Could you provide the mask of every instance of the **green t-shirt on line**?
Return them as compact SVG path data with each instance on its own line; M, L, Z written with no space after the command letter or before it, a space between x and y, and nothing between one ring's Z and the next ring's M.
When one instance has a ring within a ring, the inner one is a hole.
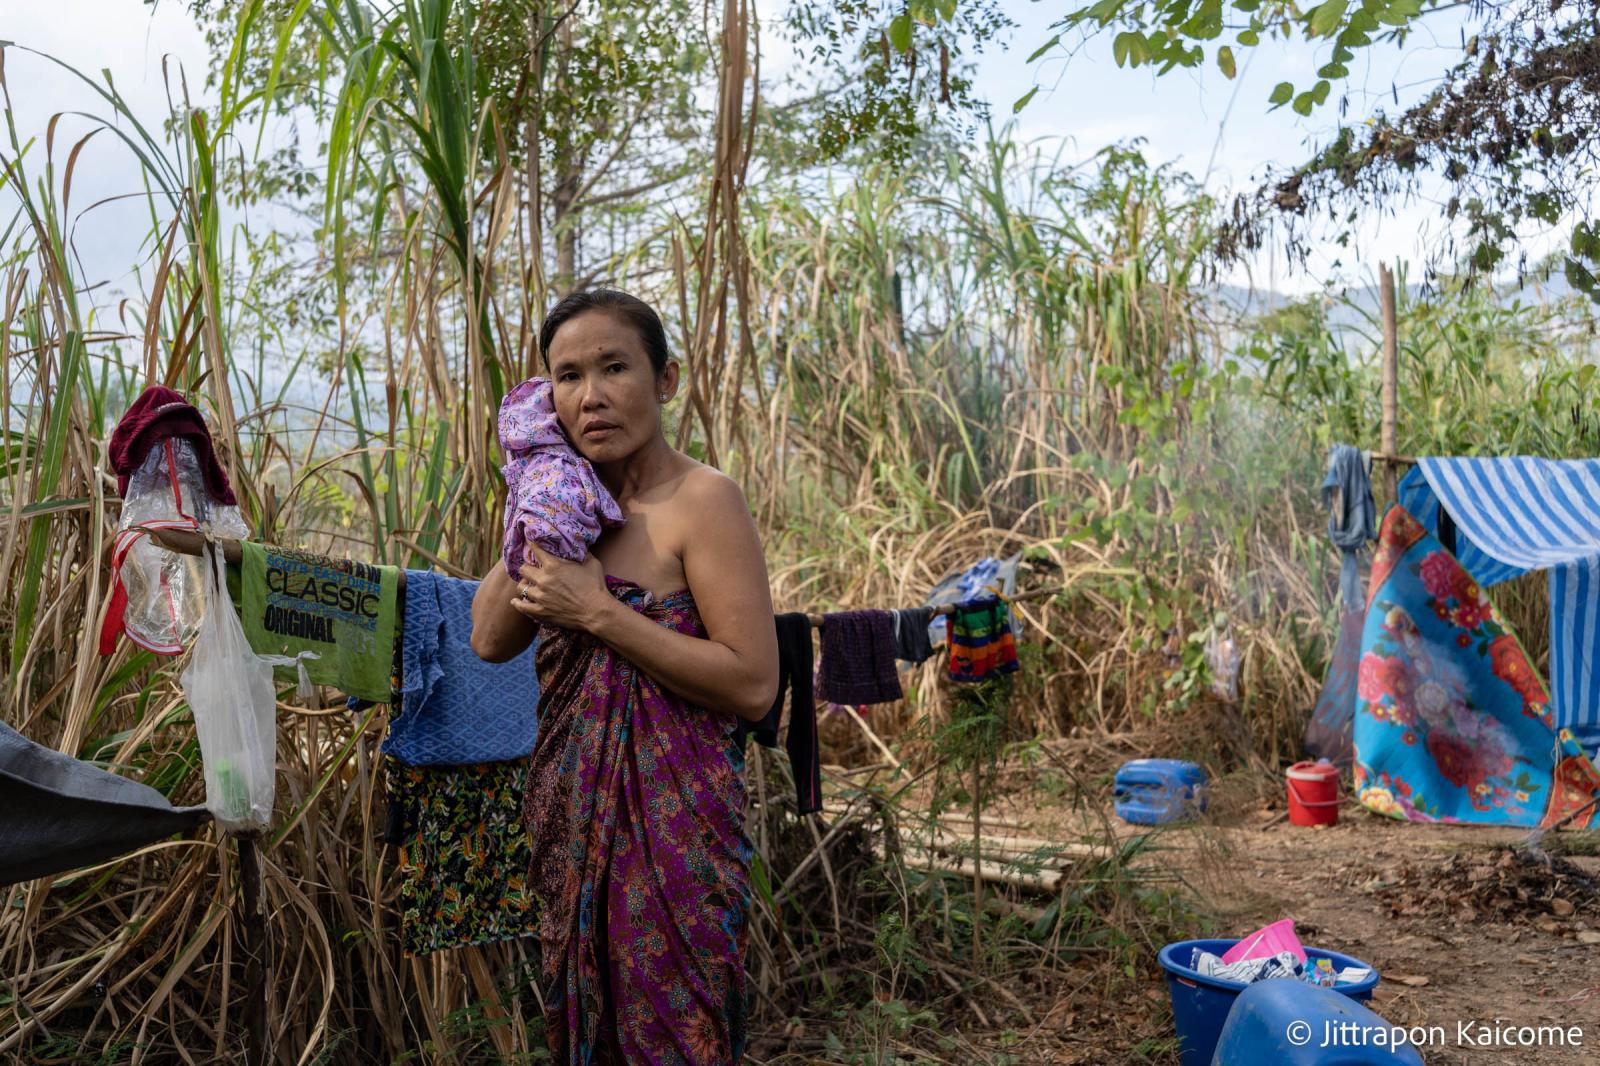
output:
M305 661L310 679L361 699L384 702L390 698L397 601L400 570L396 567L333 559L312 553L241 540L239 597L242 626L255 653L293 656L306 650L317 655ZM274 671L281 679L292 680L298 676L295 666L278 666Z

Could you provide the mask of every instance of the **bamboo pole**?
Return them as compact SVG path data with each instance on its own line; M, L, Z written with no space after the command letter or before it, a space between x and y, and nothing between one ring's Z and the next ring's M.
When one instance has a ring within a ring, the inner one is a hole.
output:
M266 923L262 893L262 879L256 834L247 833L236 836L240 868L244 912L242 925L245 960L244 985L245 1063L249 1066L265 1066L268 1061Z
M202 532L183 529L151 529L147 531L151 538L165 550L179 554L202 555L206 537ZM242 558L239 540L230 538L217 538L225 563L238 565ZM406 575L403 567L399 572L396 584L397 593L403 598L406 588Z
M1394 275L1386 263L1380 263L1379 268L1383 347L1381 449L1384 455L1394 457L1398 454L1397 431L1398 358L1396 299ZM1388 500L1397 500L1397 482L1396 463L1392 459L1385 463L1383 481Z
M908 865L965 879L976 877L985 882L1051 894L1058 890L1065 876L1060 869L1042 868L1035 871L1019 868L1015 865L991 861L976 862L968 856L946 856L913 844L903 846L902 855ZM874 840L869 845L874 855L881 860L888 860L888 849L881 840ZM993 902L992 896L984 905Z
M1007 604L1026 602L1055 596L1072 588L1072 584L1065 584L1044 588L1034 589L1011 596L1001 596L1000 599ZM949 616L955 614L956 604L946 604L932 608L932 617ZM808 620L814 628L825 628L825 614L807 613Z
M149 529L148 534L163 548L174 553L198 556L202 554L206 537L202 532L183 529ZM1032 590L1004 599L1008 603L1025 602L1057 595L1071 586L1064 585ZM237 565L242 558L238 540L228 538L217 538L225 562ZM943 605L933 609L934 617L954 614L955 605ZM823 628L825 615L808 613L808 619L815 628ZM401 569L396 589L404 596L406 584L405 570Z

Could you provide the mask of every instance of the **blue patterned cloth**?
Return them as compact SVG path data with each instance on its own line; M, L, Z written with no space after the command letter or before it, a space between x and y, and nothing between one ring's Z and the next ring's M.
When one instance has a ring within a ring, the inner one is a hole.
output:
M1556 724L1569 729L1590 754L1600 750L1600 459L1559 461L1522 457L1487 458L1423 457L1399 486L1400 501L1424 526L1437 531L1442 509L1457 525L1457 555L1468 572L1487 588L1529 571L1548 570L1550 605L1550 681Z
M1372 569L1370 598L1362 636L1353 733L1355 783L1359 801L1371 811L1403 820L1549 827L1572 815L1579 827L1599 825L1600 774L1568 730L1559 728L1551 711L1549 691L1517 639L1484 592L1480 583L1407 511L1395 505L1384 520Z
M485 663L471 647L471 605L479 583L410 569L406 573L400 709L392 717L381 751L409 765L461 765L504 761L525 757L533 750L537 734L536 708L540 696L532 646L508 663Z
M935 586L924 602L924 606L935 607L975 602L986 598L993 598L996 590L1003 596L1009 597L1015 594L1017 574L1022 558L1020 551L1003 561L986 556L959 573L948 576ZM936 615L927 626L930 645L946 640L946 616ZM1009 609L1005 609L1007 623L1014 625Z

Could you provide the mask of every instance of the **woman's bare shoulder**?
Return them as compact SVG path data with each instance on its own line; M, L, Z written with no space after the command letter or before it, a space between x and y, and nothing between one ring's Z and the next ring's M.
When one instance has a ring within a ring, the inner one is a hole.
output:
M688 586L692 589L710 630L726 634L729 628L748 626L751 619L771 615L770 595L760 532L738 481L710 467L698 464L686 474L676 495L672 522Z
M664 543L671 544L680 558L684 558L691 544L704 544L710 531L729 528L753 528L754 520L739 482L720 471L685 457L689 464L673 486L669 496L662 503L656 528Z
M747 513L747 506L742 488L739 483L725 473L685 456L687 466L675 495L685 506L697 509L710 508L720 512L732 508Z
M728 525L742 520L746 523L753 522L741 486L724 473L679 453L680 466L673 476L652 492L647 507L653 514L649 536L660 545L670 548L682 559L689 544L702 540L708 527Z

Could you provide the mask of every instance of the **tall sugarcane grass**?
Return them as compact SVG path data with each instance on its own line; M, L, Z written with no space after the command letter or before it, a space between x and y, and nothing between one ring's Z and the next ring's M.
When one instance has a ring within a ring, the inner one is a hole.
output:
M1196 698L1204 661L1188 654L1175 673L1161 651L1227 613L1244 647L1242 723L1261 758L1291 753L1321 670L1334 570L1310 493L1331 439L1369 441L1376 418L1372 335L1332 329L1314 302L1243 324L1205 294L1211 205L1182 178L1118 149L1074 169L999 132L927 182L869 169L817 184L743 186L751 135L747 10L730 1L723 9L724 58L704 216L692 225L665 211L642 245L610 251L614 279L655 299L680 338L690 386L675 438L740 479L765 534L779 608L913 604L942 573L981 555L1028 551L1031 582L1056 594L1019 605L1031 669L1015 688L1002 740L1133 726ZM540 198L505 161L497 119L476 82L469 17L447 0L408 0L387 14L305 0L277 25L246 4L238 33L272 35L279 57L299 19L316 19L338 78L328 116L325 283L337 291L331 358L319 368L307 341L263 311L281 281L224 235L221 157L252 140L245 116L276 88L242 84L241 64L224 66L220 109L159 125L97 81L108 135L121 138L150 192L152 256L125 333L99 329L63 234L79 145L8 143L0 188L21 206L0 255L5 512L0 548L5 719L32 737L196 803L203 793L193 730L172 663L126 647L104 660L95 655L116 506L103 452L110 425L138 389L157 380L186 389L205 406L256 535L360 557L477 575L494 559L500 494L493 435L498 397L534 366L531 339L543 303L543 232L519 206ZM394 854L380 844L382 714L281 704L278 822L263 854L272 934L270 1028L278 1062L526 1059L540 1044L523 951L506 947L405 961L396 948ZM230 848L208 830L96 868L7 890L0 925L0 1054L200 1062L239 1054L237 879ZM782 812L783 762L753 758L758 893L751 950L761 1020L866 990L895 1000L968 965L967 939L946 927L943 948L907 938L950 909L949 886L822 837ZM1594 379L1575 344L1588 319L1457 290L1403 306L1406 449L1594 453L1596 428L1572 411ZM921 668L911 701L878 710L872 722L914 773L943 757L950 717L933 662ZM287 382L325 371L323 404L297 410ZM874 943L882 970L841 978L836 963ZM1014 963L994 949L981 962L1001 978Z

